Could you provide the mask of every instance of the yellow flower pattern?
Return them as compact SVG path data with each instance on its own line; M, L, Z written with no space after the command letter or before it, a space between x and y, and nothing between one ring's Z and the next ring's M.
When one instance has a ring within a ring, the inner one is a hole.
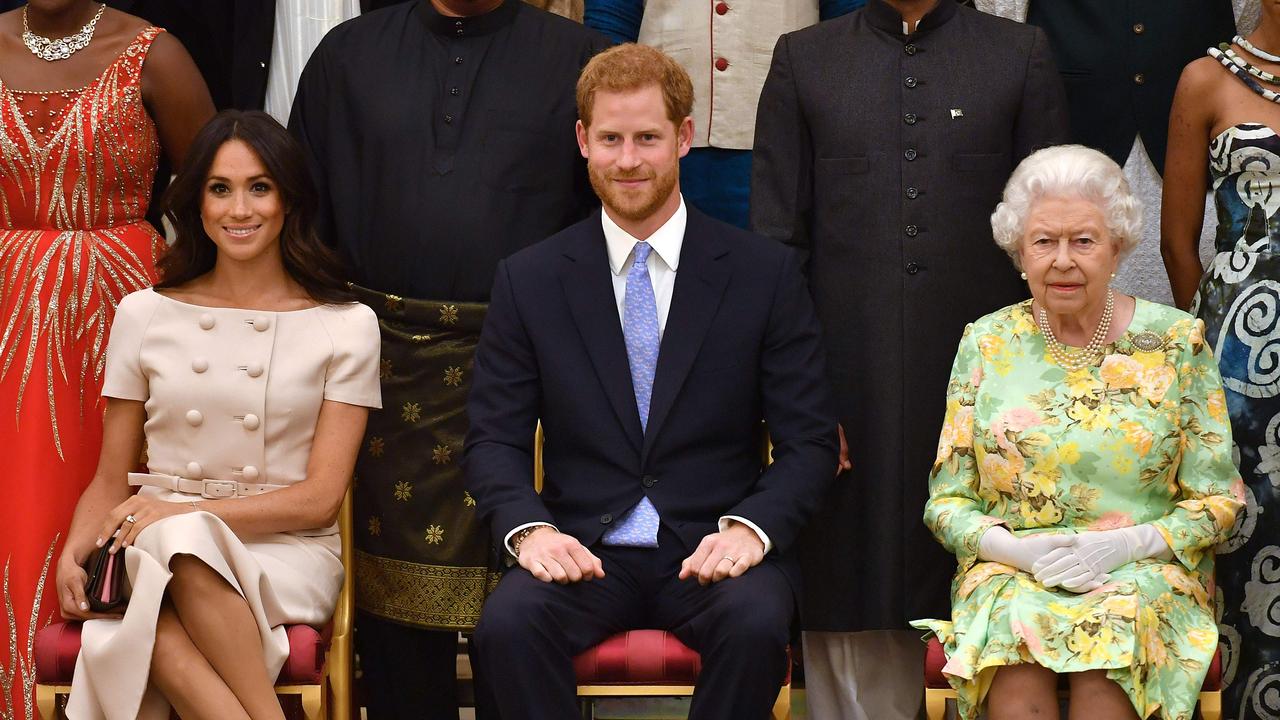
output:
M1180 311L1139 300L1130 328L1111 346L1099 366L1068 372L1048 358L1027 301L991 314L967 327L953 369L924 522L960 562L952 587L952 618L914 623L937 634L949 657L945 672L958 694L961 719L977 718L993 673L1002 665L1035 662L1060 673L1107 668L1144 718L1157 708L1165 720L1191 720L1199 685L1218 642L1212 601L1213 546L1227 538L1242 503L1231 489L1240 483L1230 456L1230 430L1217 367L1203 342L1201 323ZM1101 531L1143 523L1157 527L1174 552L1173 561L1143 560L1116 569L1105 586L1083 595L1043 587L1027 572L977 558L979 539L994 524L1005 524L1013 533ZM1132 339L1143 332L1157 334L1164 342L1135 347Z

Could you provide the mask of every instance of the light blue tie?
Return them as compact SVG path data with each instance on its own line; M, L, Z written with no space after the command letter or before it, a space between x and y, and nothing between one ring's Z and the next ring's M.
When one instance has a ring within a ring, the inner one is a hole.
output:
M623 330L628 356L635 398L642 429L646 429L660 343L656 301L647 266L647 260L652 249L648 242L638 242L634 248L634 261L627 278L623 314ZM648 497L643 497L631 510L603 535L602 541L604 545L656 548L660 517Z

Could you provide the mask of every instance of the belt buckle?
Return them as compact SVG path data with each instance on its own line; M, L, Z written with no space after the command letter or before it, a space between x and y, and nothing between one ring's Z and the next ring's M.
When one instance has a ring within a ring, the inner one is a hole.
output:
M233 481L227 481L205 480L203 483L203 488L201 492L202 497L213 499L222 498L233 497L237 495L237 483Z

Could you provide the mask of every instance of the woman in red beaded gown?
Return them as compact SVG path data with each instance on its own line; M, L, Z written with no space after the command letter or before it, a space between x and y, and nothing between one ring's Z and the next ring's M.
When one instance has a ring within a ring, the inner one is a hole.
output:
M60 536L98 461L103 409L99 396L108 331L118 299L153 282L155 257L165 247L162 237L145 220L161 147L176 165L196 131L214 112L206 87L187 53L175 39L139 19L86 0L33 0L25 7L0 15L0 460L4 467L0 488L0 720L33 720L34 659L32 653L35 632L53 619L58 607L51 562L60 550Z

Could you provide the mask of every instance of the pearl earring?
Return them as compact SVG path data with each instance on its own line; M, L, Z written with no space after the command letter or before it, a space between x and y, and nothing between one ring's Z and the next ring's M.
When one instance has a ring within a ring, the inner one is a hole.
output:
M1113 281L1116 277L1116 274L1111 272L1110 277Z
M1025 280L1029 279L1026 272L1021 272L1020 275L1021 279L1025 281Z

